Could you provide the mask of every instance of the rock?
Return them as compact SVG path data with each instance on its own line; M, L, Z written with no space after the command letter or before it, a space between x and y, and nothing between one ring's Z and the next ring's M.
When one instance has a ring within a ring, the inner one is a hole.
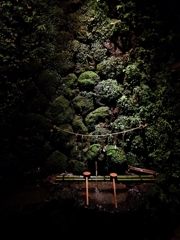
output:
M88 133L88 130L86 126L84 125L83 120L81 116L78 116L76 115L73 120L72 124L74 128L75 132L82 133Z
M91 71L85 71L87 72L83 72L82 75L81 73L78 79L79 86L81 90L93 90L94 86L100 79L100 78L95 72Z
M58 124L63 124L71 122L72 118L73 120L74 113L73 109L70 106L70 102L62 95L55 99L55 100L51 105L51 106L48 113L49 117L51 117L57 125Z
M85 167L84 163L76 160L74 160L73 159L69 161L67 165L67 170L71 171L72 172L74 173L72 174L82 174L85 169Z
M109 108L107 107L100 107L94 110L94 111L89 113L85 119L86 124L87 128L91 131L94 130L96 124L100 123L98 122L104 122L107 118L108 120L109 112Z
M77 86L77 77L74 73L70 73L65 77L64 76L63 81L65 85L73 89L74 88Z
M98 158L99 154L100 154L101 146L100 144L94 144L90 146L89 149L86 154L87 159L91 161Z
M56 70L60 73L64 75L68 73L69 72L73 71L73 70L75 67L75 63L73 61L73 52L72 54L71 50L67 50L63 51L59 53L54 53L50 60L52 63L52 64Z
M120 148L113 145L108 145L106 148L106 156L107 160L106 160L108 168L108 172L113 171L111 170L116 171L120 174L124 174L125 170L127 170L128 166L127 165L127 159L125 154Z
M83 116L87 115L90 112L94 110L94 106L93 97L92 95L86 97L84 96L79 95L77 96L73 99L73 104L75 109L77 113L79 113Z

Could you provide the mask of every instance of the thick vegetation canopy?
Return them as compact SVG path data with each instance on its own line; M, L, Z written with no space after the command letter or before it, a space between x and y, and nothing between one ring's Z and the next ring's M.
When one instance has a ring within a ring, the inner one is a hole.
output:
M166 202L175 195L178 202L180 178L180 101L179 97L180 81L180 74L177 63L180 59L180 34L179 30L180 20L177 1L132 0L110 0L103 1L99 0L54 0L50 1L44 0L17 0L9 1L5 0L0 3L0 71L1 75L0 88L0 114L1 118L0 125L1 132L0 141L1 146L0 159L0 181L2 186L7 178L26 179L39 168L46 170L47 174L68 171L79 175L86 169L94 170L94 161L98 159L100 174L107 174L112 170L119 173L124 173L128 165L151 169L161 173L161 184L166 187L167 195L163 192L158 196Z

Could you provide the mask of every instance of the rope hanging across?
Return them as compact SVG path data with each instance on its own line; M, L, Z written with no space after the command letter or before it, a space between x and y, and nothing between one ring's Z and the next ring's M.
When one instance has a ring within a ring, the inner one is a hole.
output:
M121 134L125 134L126 132L130 132L138 129L142 129L146 127L147 126L146 124L144 125L140 124L142 125L139 125L138 127L125 130L119 132L104 134L86 134L76 133L66 130L60 128L54 125L53 128L59 131L60 131L74 135L84 137L101 137L112 136L116 135L114 136Z
M137 127L125 130L118 132L103 134L85 134L77 133L66 130L60 128L55 125L52 127L58 131L61 131L75 136L74 144L76 151L78 147L77 144L77 138L80 137L81 137L81 143L83 143L85 138L88 138L87 142L86 140L86 145L90 146L90 139L93 138L97 138L95 139L101 138L100 142L103 150L105 145L106 145L104 140L105 138L110 139L112 136L113 140L113 144L111 144L115 146L115 150L117 147L117 143L118 135L122 134L122 149L124 152L124 139L125 133L133 131L140 129L144 129L147 125L143 125L142 124ZM109 144L110 143L106 144L109 145Z

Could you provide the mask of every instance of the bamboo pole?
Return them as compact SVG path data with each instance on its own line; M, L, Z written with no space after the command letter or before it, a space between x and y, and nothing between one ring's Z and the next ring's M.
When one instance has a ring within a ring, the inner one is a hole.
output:
M117 199L116 190L115 179L117 176L117 174L115 173L110 173L110 177L112 178L113 184L114 196L114 200L115 208L118 208L117 203Z
M88 188L88 179L91 173L87 171L82 174L85 176L86 182L86 205L89 205L89 201Z
M156 180L156 178L152 175L118 175L117 177L117 181L122 182L155 182ZM84 176L76 176L78 175L70 176L64 176L58 175L55 177L55 181L57 182L64 181L64 182L69 181L78 181L83 182L84 180ZM105 175L107 176L91 176L89 179L89 181L93 182L94 181L110 181L109 176Z
M141 172L149 174L155 175L159 174L155 171L153 170L146 169L135 167L128 165L128 171L133 170L131 171Z

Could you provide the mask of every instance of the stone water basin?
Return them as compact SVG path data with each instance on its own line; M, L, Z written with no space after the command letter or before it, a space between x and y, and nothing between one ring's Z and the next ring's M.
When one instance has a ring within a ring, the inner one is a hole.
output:
M89 206L90 207L98 206L99 207L108 210L112 211L115 209L115 205L113 185L112 182L89 182L88 184ZM152 188L152 183L142 183L130 184L116 183L116 196L118 207L118 208L123 209L130 209L139 197L139 196ZM86 205L86 186L85 181L83 182L62 183L58 183L58 184L61 189L61 198L67 198L69 190L70 191L74 193L74 198L78 201L85 205Z

